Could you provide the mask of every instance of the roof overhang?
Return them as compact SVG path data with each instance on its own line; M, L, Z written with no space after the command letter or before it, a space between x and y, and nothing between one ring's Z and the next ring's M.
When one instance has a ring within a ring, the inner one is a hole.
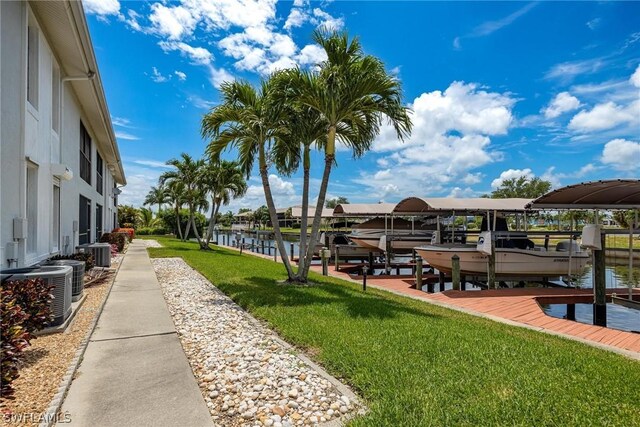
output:
M640 180L626 179L606 180L578 183L554 190L532 201L527 206L532 209L631 209L640 208Z
M421 215L441 213L481 213L489 211L510 212L514 213L519 212L523 212L527 210L526 205L531 202L531 199L514 198L504 199L480 198L428 198L410 197L402 200L394 208L393 213L400 215Z
M118 184L125 185L126 181L123 167L105 96L95 55L81 1L61 0L63 1L30 1L29 3L41 26L58 61L63 77L73 77L74 79L65 83L70 85L78 100L87 121L85 125L91 130L96 142L101 149L103 159ZM96 75L90 79L75 79L79 77L86 76L92 72Z
M291 209L291 214L292 218L298 219L302 217L302 206L292 206ZM322 211L321 218L333 218L333 209L323 208ZM307 212L307 217L312 218L315 216L316 206L309 206Z
M392 214L396 205L392 203L362 204L352 204L340 204L335 207L333 211L333 216L338 217L367 217Z

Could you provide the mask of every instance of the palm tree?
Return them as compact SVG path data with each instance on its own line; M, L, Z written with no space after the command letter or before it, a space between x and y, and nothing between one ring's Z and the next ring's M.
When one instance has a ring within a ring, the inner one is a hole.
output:
M153 217L153 212L149 209L144 207L139 209L140 216L140 226L143 227L151 227L156 223L157 219L155 221Z
M301 281L306 281L314 247L317 240L331 169L335 161L336 142L339 141L351 149L354 157L358 158L368 151L385 118L393 127L400 141L410 134L412 125L407 107L402 104L401 81L386 72L384 65L378 58L363 53L359 40L355 38L349 41L347 33L329 32L321 29L314 32L313 39L326 51L327 59L321 63L319 72L296 69L290 76L297 104L314 110L326 120L326 141L323 145L325 157L325 164L309 243L299 271Z
M168 180L166 185L167 193L167 202L172 204L172 205L176 219L177 234L180 240L183 240L183 235L181 229L180 214L180 210L184 204L184 185L181 181L177 180ZM163 180L161 176L161 181Z
M183 240L187 239L189 227L193 226L195 235L200 245L202 244L194 219L196 210L203 206L203 198L206 203L203 192L199 187L204 161L200 159L194 161L193 157L186 153L181 153L181 159L172 159L167 161L167 165L173 166L175 170L164 172L161 177L161 184L170 181L180 181L184 184L183 201L188 206L189 216L187 224L187 231L184 236Z
M163 204L168 203L168 199L166 187L163 185L152 186L145 198L143 205L151 205L158 204L158 209L157 214L159 215Z
M205 247L209 248L209 243L213 235L217 217L221 206L226 205L233 199L243 196L247 190L247 185L243 174L239 167L237 162L223 161L210 161L206 166L203 172L202 179L202 185L205 190L211 196L211 213L208 227L205 238Z
M282 135L287 132L284 111L281 104L277 102L270 79L262 81L258 90L246 81L224 82L220 89L223 102L205 115L202 121L202 136L211 139L206 152L213 158L217 158L223 150L235 147L238 151L238 162L241 170L248 178L254 165L254 159L258 158L258 165L270 218L274 228L275 238L290 281L295 278L288 257L284 256L285 250L281 232L277 219L275 206L269 182L270 150L273 145L282 143Z

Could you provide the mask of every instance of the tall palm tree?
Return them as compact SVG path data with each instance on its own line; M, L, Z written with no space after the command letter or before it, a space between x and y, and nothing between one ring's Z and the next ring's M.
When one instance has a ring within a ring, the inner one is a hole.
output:
M183 201L188 206L189 216L187 224L187 230L193 225L194 232L199 244L202 245L199 233L194 219L196 210L202 206L203 193L199 186L202 170L205 162L201 159L195 160L188 153L181 153L181 159L172 159L167 161L167 165L173 166L175 170L168 171L162 174L161 178L161 184L170 181L180 181L184 184ZM184 235L183 240L187 240L188 230Z
M140 217L140 226L143 227L153 227L156 222L158 220L153 218L153 212L148 208L144 208L144 207L139 209Z
M237 162L233 162L222 160L220 161L210 161L206 166L203 172L202 179L202 188L210 195L211 201L211 213L208 227L205 238L205 247L208 248L215 228L216 219L222 205L226 205L233 199L243 196L247 190L247 184L243 174L239 167Z
M184 204L184 185L181 181L177 180L170 180L172 179L166 181L167 202L171 204L174 211L175 216L176 220L177 234L180 240L183 240L183 236L181 228L180 215L180 210ZM162 176L159 180L163 181Z
M220 89L223 102L205 115L202 121L202 131L203 137L212 139L207 148L207 153L213 158L218 157L223 150L234 147L238 149L238 162L241 170L248 178L254 165L254 159L258 158L258 165L270 218L274 228L275 239L290 281L295 277L285 250L281 232L277 219L276 210L269 181L269 168L271 161L271 147L282 142L282 135L287 132L284 110L275 97L271 79L262 81L258 90L246 81L224 82Z
M300 280L306 281L314 247L317 240L331 169L335 162L336 142L340 142L351 149L354 157L358 158L369 150L385 118L393 127L400 141L410 134L412 125L408 108L403 105L401 83L397 78L387 73L382 62L376 57L364 54L359 40L355 38L350 41L347 33L329 32L322 29L314 31L313 38L326 52L327 59L321 63L319 72L300 70L290 73L295 94L296 103L316 111L326 120L326 140L324 146L325 162L323 174L306 257L301 260L303 264L299 270Z
M159 215L162 208L162 205L168 203L168 199L166 187L164 185L152 186L145 198L143 205L151 205L158 204L158 210L157 214Z

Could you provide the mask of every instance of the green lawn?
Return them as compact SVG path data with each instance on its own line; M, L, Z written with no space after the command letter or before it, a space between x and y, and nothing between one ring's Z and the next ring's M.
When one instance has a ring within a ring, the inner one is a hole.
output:
M509 326L372 289L364 293L359 286L340 280L313 275L313 279L322 286L298 287L280 285L276 282L284 278L283 267L270 261L224 249L207 252L198 251L196 245L167 238L157 238L166 248L148 250L153 257L181 257L240 305L257 317L264 320L287 341L303 349L335 376L350 384L366 402L370 412L350 423L355 426L490 425L612 425L625 426L640 425L640 364L621 356L574 342L520 328Z

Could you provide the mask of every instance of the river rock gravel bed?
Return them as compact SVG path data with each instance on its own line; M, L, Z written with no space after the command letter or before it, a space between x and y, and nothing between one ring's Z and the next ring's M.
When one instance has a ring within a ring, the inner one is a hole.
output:
M155 270L184 349L200 387L215 424L226 426L267 426L280 427L321 424L326 422L343 420L361 409L350 392L341 393L335 385L296 355L294 350L280 341L273 332L264 327L180 258L162 258L151 260Z

